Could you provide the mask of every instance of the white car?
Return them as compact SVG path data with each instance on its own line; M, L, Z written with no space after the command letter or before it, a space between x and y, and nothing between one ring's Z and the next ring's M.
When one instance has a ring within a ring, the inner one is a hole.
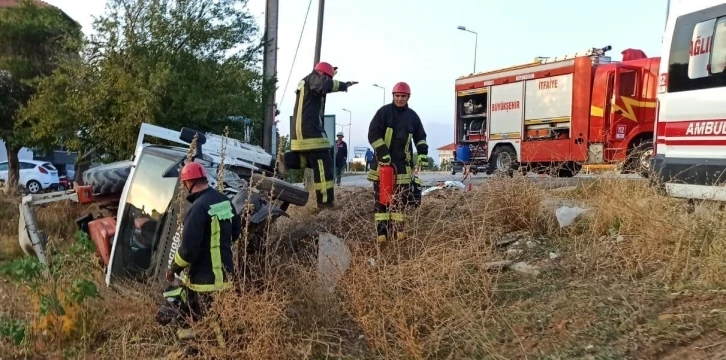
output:
M34 194L50 188L56 188L59 184L59 178L57 169L50 162L31 160L20 160L19 184L29 192ZM8 174L9 162L0 162L0 180L8 182Z

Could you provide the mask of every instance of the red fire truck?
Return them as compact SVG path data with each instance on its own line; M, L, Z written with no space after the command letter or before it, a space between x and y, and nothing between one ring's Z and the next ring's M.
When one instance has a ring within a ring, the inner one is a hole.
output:
M550 172L561 177L576 176L584 164L623 165L625 170L634 170L644 176L649 172L652 153L655 106L660 58L649 58L640 50L629 49L622 52L623 61L615 62L604 54L612 48L608 46L570 55L552 58L538 58L532 63L462 77L456 80L456 123L455 128L456 160L470 166L473 171L485 170L490 174L497 170L512 175L515 171Z

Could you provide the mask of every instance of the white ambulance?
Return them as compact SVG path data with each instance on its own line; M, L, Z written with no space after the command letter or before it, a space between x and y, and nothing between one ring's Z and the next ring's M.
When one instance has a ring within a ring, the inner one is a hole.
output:
M655 152L652 162L653 168L670 196L685 198L726 201L726 101L726 0L686 0L675 2L671 7L665 30L659 75L659 84L657 100L657 120L655 132Z

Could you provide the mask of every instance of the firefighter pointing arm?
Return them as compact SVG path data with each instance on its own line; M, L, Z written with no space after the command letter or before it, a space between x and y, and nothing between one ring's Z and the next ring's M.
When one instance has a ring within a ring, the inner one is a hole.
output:
M280 173L284 176L288 169L300 169L309 168L313 169L316 197L318 208L332 207L334 200L334 184L333 161L331 151L331 146L323 125L324 109L327 94L344 91L358 82L343 82L333 79L338 69L325 62L320 62L315 67L313 71L301 80L296 91L297 95L292 117L290 141L291 151L284 153Z
M412 192L419 190L420 181L412 174L416 162L423 168L428 167L428 147L426 143L426 134L420 119L416 112L408 107L408 102L411 93L409 85L404 82L398 82L393 89L393 103L382 106L376 113L369 126L368 139L375 151L375 157L371 164L371 169L368 174L368 179L374 183L375 203L375 218L377 230L377 243L384 243L390 238L401 240L405 239L404 227L405 216L402 211L405 206L410 205ZM394 201L390 204L383 204L379 200L381 186L379 175L379 165L391 165L395 171L394 188ZM412 143L416 144L418 159L413 159L413 149Z

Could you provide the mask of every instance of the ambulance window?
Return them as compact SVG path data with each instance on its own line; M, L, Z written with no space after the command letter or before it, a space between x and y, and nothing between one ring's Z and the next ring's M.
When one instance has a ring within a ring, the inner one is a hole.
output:
M690 43L688 75L689 79L697 79L707 77L709 76L708 67L712 48L711 48L713 32L716 19L714 18L696 24L693 30L692 37Z
M721 17L716 21L714 32L710 63L710 74L719 74L726 71L726 17Z

